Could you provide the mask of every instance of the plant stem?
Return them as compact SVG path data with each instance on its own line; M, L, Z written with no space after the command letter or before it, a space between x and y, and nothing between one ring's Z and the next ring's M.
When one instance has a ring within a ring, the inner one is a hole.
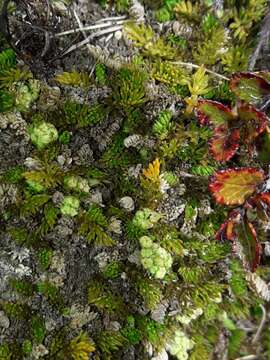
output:
M176 62L171 62L172 64L184 66L197 69L201 67L200 66L192 63L179 61L174 61ZM220 78L224 80L229 81L229 78L225 76L208 69L205 69L206 72Z

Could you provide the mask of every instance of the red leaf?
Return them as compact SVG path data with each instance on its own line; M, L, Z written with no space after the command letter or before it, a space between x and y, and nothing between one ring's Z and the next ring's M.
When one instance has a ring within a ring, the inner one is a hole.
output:
M237 241L241 244L245 258L244 261L245 264L249 270L254 271L258 265L260 261L261 251L261 246L257 238L256 232L253 226L240 212L236 210L231 212L228 218L221 226L219 230L216 235L217 240L223 240L225 239L231 241L237 250Z
M248 202L253 206L251 207L256 207L257 209L259 218L264 221L268 221L270 217L270 193L268 192L263 192L261 193L256 195L250 198Z
M215 127L217 127L221 125L227 125L230 121L234 119L234 116L230 108L218 102L209 100L200 100L198 103L196 110L197 115L199 120L202 125L211 125Z
M235 93L238 98L248 103L257 104L263 101L266 96L270 95L270 84L266 80L259 76L252 73L244 72L233 74L233 75L230 81L230 86L231 90Z
M264 179L264 174L262 170L258 170L254 168L241 168L239 169L230 169L218 171L213 175L210 181L209 188L215 199L217 203L228 205L240 205L244 203L247 198L255 192L256 188Z
M245 255L245 259L247 263L249 270L254 271L255 271L260 261L261 254L262 250L261 246L258 240L256 232L252 224L245 218L245 219L238 224L236 228L237 240L241 243Z
M229 240L233 242L235 239L236 235L234 232L234 228L235 224L239 223L239 222L241 219L241 214L238 210L230 212L228 219L220 226L220 228L216 234L216 239L219 240L225 240L223 239Z
M263 112L259 111L256 109L251 105L242 103L238 107L238 115L242 125L243 135L243 140L249 144L253 142L257 136L263 132L266 128L267 124L269 120L267 116Z
M210 147L210 151L214 159L218 161L227 161L233 157L235 153L239 146L240 136L240 130L236 129L230 130L226 125L221 125L214 130L214 134L209 143Z

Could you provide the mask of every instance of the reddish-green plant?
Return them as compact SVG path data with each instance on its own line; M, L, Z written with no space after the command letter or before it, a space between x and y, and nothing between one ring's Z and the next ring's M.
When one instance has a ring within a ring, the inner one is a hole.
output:
M269 120L265 113L257 108L262 109L270 98L270 73L266 72L254 73L238 73L233 75L230 81L230 88L238 98L237 103L233 109L218 102L206 100L200 100L196 110L200 124L210 126L213 130L213 136L210 140L210 152L215 160L223 162L230 160L235 154L241 144L246 145L250 153L254 153L259 137L263 139L269 131L267 127ZM269 221L270 215L270 205L269 176L265 174L263 170L251 167L244 168L231 168L218 171L210 178L209 189L217 203L228 206L232 208L227 219L221 226L216 236L219 240L231 240L236 251L242 246L242 259L245 266L248 270L254 271L259 264L262 250L254 225L257 221Z

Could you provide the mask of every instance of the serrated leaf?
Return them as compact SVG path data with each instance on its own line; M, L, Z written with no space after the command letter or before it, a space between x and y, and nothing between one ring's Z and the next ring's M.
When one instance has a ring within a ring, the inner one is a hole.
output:
M262 102L266 98L270 95L270 84L263 78L259 76L252 73L246 72L241 72L233 75L230 81L230 88L235 94L238 98L246 102L254 105Z
M200 100L198 103L196 110L197 110L197 115L199 120L202 125L211 125L215 127L217 127L221 125L226 125L235 118L230 108L218 102L210 100Z
M217 171L211 179L210 183L209 188L215 199L217 203L225 205L240 205L244 203L247 198L255 192L256 188L264 179L264 174L262 170L258 170L255 168L241 168L237 169L229 169L225 170Z
M239 146L240 136L240 129L234 129L230 130L226 125L221 125L215 129L213 136L209 142L210 147L210 151L214 159L218 161L227 161L233 157Z
M254 271L255 271L260 261L261 253L261 246L257 238L257 235L255 230L252 224L245 218L245 219L238 224L236 228L237 239L241 244L242 245L246 260L248 264L249 270Z
M238 115L242 126L243 138L244 141L249 144L253 142L257 136L263 132L266 128L267 124L269 120L267 116L263 112L259 111L251 105L242 103L238 107Z

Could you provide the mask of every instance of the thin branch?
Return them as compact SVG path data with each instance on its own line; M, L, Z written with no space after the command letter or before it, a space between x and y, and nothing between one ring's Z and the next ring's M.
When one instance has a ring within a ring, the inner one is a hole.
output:
M260 324L254 337L252 341L252 344L255 344L259 339L259 338L264 326L267 319L267 316L266 311L263 305L261 304L260 303L260 307L262 310L262 318Z
M248 356L239 357L234 360L255 360L260 358L256 355L246 355Z
M197 69L201 67L200 66L192 63L179 61L174 61L176 62L171 62L172 64L179 65L183 66ZM205 69L206 72L222 79L227 81L231 80L229 78L225 76L208 69Z
M102 19L96 21L96 23L100 23L108 21L112 21L123 20L127 18L126 15L121 15L123 16L115 16L114 18L114 16Z
M83 27L83 26L78 28L69 30L52 35L56 37L61 37L67 35L76 33L84 31L88 31L105 28L109 28L113 26L114 25L121 25L127 22L127 20L120 20L113 23L100 23Z
M64 56L76 50L89 43L93 38L105 35L110 33L115 32L122 29L122 26L115 26L113 27L108 28L110 29L105 29L96 33L92 34L82 41L78 43L73 45L65 51L62 55L63 56Z
M85 39L87 39L87 37L86 33L83 29L83 25L75 9L73 9L74 16ZM88 50L91 55L92 55L91 51L91 47L90 47L89 43L86 45Z

